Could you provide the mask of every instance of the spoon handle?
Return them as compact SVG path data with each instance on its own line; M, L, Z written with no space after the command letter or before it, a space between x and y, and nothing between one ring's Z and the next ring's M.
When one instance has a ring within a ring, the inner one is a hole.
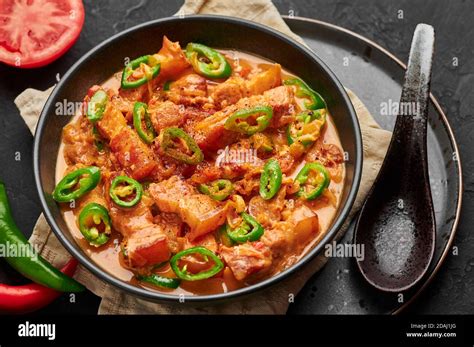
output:
M434 30L432 26L425 24L418 24L415 30L411 46L408 64L401 96L396 124L393 133L393 140L407 149L414 146L423 152L426 147L426 140L427 120L429 99L430 81L434 48Z

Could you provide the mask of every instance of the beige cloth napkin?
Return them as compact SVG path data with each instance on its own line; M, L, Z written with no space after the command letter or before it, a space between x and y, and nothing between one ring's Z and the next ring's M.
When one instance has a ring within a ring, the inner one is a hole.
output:
M309 278L327 263L327 259L322 254L294 275L280 283L258 294L234 300L232 302L194 305L187 303L152 303L127 294L100 280L83 267L79 267L74 277L102 299L98 314L200 314L204 313L229 314L284 314L287 310L291 296L295 296ZM362 131L364 158L364 162L361 185L350 218L360 207L377 174L386 152L391 137L391 133L380 128L361 101L352 92L348 91L358 116ZM270 0L254 0L234 6L232 2L221 0L200 0L196 1L186 1L176 15L203 14L220 14L244 18L268 25L304 43L301 38L291 32ZM57 266L63 265L70 256L60 243L52 232L43 215L41 215L36 224L30 241L41 249L43 256ZM29 128L34 133L37 120L47 98L51 92L51 88L45 91L40 91L33 89L27 89L15 99L15 103ZM347 229L350 217L345 224L336 237L338 241L344 234Z

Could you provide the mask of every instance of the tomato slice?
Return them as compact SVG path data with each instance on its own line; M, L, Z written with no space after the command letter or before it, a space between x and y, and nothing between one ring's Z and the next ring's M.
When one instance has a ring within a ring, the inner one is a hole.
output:
M75 42L79 36L84 22L84 8L82 0L0 0L0 61L21 68L32 68L46 65L63 55Z

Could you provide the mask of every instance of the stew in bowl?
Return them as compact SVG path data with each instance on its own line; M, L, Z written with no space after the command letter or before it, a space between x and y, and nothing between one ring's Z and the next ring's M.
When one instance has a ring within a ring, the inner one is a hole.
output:
M218 50L199 43L188 43L185 48L165 37L159 52L135 58L103 84L91 86L80 111L64 129L57 164L57 184L52 196L60 205L72 233L83 249L105 270L122 279L153 290L183 292L190 294L209 294L230 291L267 278L291 266L325 234L332 222L339 204L345 174L343 150L323 97L303 80L271 61L237 50Z

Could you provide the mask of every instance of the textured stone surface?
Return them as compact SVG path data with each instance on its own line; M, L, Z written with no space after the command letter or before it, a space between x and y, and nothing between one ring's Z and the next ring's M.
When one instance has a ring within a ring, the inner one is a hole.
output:
M391 1L384 0L334 1L330 0L304 1L277 0L275 3L281 14L292 14L314 18L333 23L352 30L371 39L400 57L407 56L409 48L406 38L410 37L416 24L422 22L434 25L437 35L437 46L433 74L433 92L448 115L459 144L464 172L465 190L462 216L455 244L459 249L459 256L449 256L435 279L419 300L410 308L410 312L423 313L474 313L474 236L472 229L474 218L474 158L473 143L474 123L472 86L474 81L474 28L473 24L474 2L458 0L448 2L415 0ZM21 119L13 101L16 95L28 87L44 89L55 83L57 73L61 75L82 55L106 38L122 30L151 19L172 15L181 5L181 1L126 1L98 0L86 2L86 22L80 38L71 50L59 60L44 68L33 70L17 70L0 64L0 177L7 185L14 213L20 227L26 234L30 232L40 212L40 207L32 174L32 137ZM65 305L67 297L63 297L48 308L43 313L72 312L94 312L99 300L90 294L81 294L77 299L78 305ZM1 266L0 279L17 283L21 281L5 266ZM453 66L453 57L458 57L459 66ZM402 10L404 19L397 18ZM20 154L21 160L15 160Z

